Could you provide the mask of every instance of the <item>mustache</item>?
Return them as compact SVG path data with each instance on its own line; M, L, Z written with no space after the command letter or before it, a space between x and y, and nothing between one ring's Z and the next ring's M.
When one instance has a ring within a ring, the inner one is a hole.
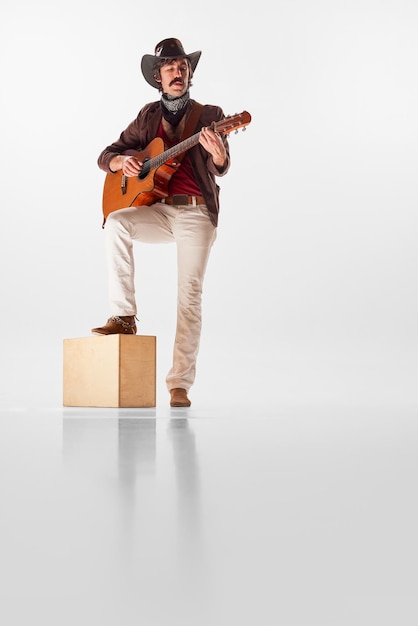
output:
M174 79L170 82L169 86L171 86L176 83L180 83L182 86L184 83L184 81L180 78L176 78Z

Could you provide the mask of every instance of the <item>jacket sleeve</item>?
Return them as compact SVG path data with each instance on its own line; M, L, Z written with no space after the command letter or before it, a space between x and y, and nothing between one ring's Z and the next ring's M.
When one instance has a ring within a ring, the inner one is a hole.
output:
M155 108L154 103L143 106L137 116L120 135L119 139L108 146L100 153L97 161L99 168L108 173L113 173L109 166L109 164L113 157L122 154L128 150L135 150L140 151L145 148L149 141L147 134L147 121L150 110Z

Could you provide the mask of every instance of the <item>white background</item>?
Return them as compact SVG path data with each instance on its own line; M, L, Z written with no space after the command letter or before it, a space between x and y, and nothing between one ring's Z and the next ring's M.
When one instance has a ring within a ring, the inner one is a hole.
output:
M204 324L196 383L191 395L195 406L203 403L271 405L367 405L414 406L417 402L417 261L418 9L415 0L280 0L237 6L221 2L79 2L14 0L0 8L1 99L1 214L0 247L2 399L61 404L62 339L84 336L108 318L107 282L101 224L101 198L104 175L96 166L97 155L133 120L142 105L159 97L140 73L140 59L165 37L180 37L187 52L203 50L190 94L201 103L220 104L227 115L247 109L253 117L248 129L230 137L232 168L220 182L222 203L218 237L210 260L204 290ZM170 365L175 318L175 255L174 246L137 247L137 287L141 333L158 336L158 403L168 402L163 379Z

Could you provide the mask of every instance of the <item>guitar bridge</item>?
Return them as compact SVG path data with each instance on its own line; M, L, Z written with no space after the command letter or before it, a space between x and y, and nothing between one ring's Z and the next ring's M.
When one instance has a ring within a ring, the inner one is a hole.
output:
M121 180L121 188L122 194L126 194L127 188L127 176L123 174Z

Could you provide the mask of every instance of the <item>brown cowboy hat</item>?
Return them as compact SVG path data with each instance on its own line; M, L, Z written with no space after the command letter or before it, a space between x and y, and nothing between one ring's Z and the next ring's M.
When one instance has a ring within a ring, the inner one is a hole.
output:
M157 82L154 77L154 67L156 62L164 58L165 59L184 57L189 58L193 73L201 56L201 51L197 51L189 54L185 53L182 43L177 38L169 38L163 40L156 45L154 55L145 54L142 58L141 65L141 69L145 79L152 86L159 89L161 84Z

